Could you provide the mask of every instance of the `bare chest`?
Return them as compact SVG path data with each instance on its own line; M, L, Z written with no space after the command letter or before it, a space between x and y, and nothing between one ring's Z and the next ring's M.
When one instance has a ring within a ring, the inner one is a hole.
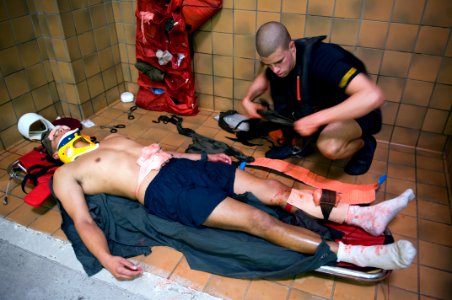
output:
M108 193L120 196L134 197L134 192L136 188L138 177L138 166L136 163L136 159L134 156L127 153L117 153L116 151L115 155L99 155L99 153L81 158L77 162L77 179L86 194Z

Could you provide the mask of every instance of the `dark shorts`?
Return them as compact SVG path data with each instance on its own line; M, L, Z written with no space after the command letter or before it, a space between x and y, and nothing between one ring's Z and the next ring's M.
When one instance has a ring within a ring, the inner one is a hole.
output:
M364 136L373 135L377 133L381 130L382 124L382 114L380 109L379 108L372 111L368 114L358 119L356 119L357 124L358 123L362 130L362 135Z
M226 197L234 195L233 190L236 168L235 166L222 163L216 163L204 161L194 161L186 159L171 159L159 172L156 177L152 180L147 189L145 195L144 205L148 212L159 217L169 220L176 221L189 226L200 227L219 203L223 201Z
M381 131L382 125L382 113L380 108L377 108L366 115L362 117L355 120L361 128L362 132L362 136L366 136L373 135ZM293 138L299 136L292 127L282 126L281 129L285 138L285 140L290 142ZM325 127L321 127L317 133L316 139L317 139L318 135L323 129ZM277 124L274 126L278 126Z

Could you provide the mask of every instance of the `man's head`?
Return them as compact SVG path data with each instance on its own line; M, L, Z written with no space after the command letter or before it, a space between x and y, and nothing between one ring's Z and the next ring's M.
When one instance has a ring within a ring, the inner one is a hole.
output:
M48 131L44 133L41 139L41 143L46 152L55 159L59 159L58 155L58 151L57 147L59 142L64 135L71 130L68 126L64 126L58 125L50 131Z
M264 24L259 28L256 34L256 49L261 58L261 61L266 65L268 65L275 74L280 77L286 77L293 68L294 68L296 60L296 50L294 42L291 39L291 37L285 26L281 23L272 21Z
M59 159L64 163L68 163L73 161L81 155L96 149L99 145L99 144L92 142L89 136L81 135L79 127L73 130L67 126L63 125L61 126L56 126L55 128L42 138L42 144L47 153L55 159Z
M72 130L69 126L62 125L61 126L57 126L48 134L42 137L42 144L47 153L55 159L59 159L64 163L68 163L74 161L81 155L92 151L98 148L99 144L92 141L90 137L85 135L80 135L80 129L78 128Z

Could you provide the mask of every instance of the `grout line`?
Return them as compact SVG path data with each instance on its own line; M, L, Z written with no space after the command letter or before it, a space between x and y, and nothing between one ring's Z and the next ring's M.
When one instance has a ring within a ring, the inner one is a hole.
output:
M418 197L418 155L416 150L415 155L415 160L414 164L415 174L415 186L414 190L415 194L415 198L416 210L416 238L415 242L416 241L415 245L417 253L416 254L416 265L417 263L416 269L417 289L416 291L418 295L421 295L421 267L420 238L420 200Z
M452 182L452 178L449 170L447 161L447 157L443 158L443 167L445 175L446 180L446 184L448 199L449 211L452 221L452 188L451 184Z

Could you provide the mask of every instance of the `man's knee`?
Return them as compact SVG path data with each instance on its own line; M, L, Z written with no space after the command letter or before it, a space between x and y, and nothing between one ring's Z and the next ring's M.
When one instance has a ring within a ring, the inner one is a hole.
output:
M266 185L270 190L273 193L270 200L271 201L270 205L280 206L284 206L286 203L287 199L290 194L291 188L277 180L271 179L267 179L266 181Z
M324 140L320 140L317 142L317 146L318 150L322 153L322 155L331 160L333 160L340 159L342 151L343 146L342 142L339 141L335 139L326 139Z
M260 236L264 236L266 231L273 228L278 225L277 224L278 220L263 211L257 210L250 214L249 219L248 226L250 227L249 230L254 234Z

